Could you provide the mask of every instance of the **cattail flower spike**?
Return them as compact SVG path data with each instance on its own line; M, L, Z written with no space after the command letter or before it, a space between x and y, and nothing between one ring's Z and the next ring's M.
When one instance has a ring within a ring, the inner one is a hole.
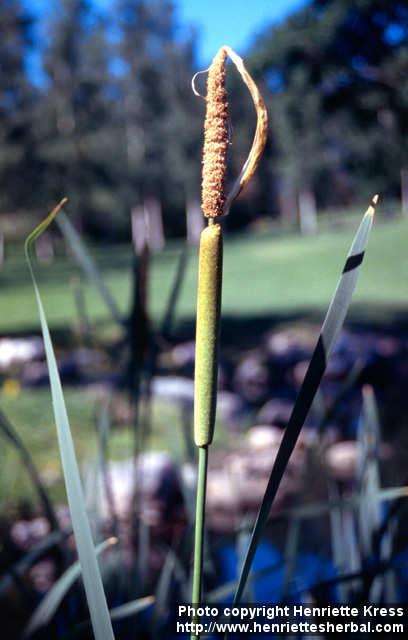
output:
M221 47L208 70L204 137L202 183L202 213L208 220L208 226L202 231L200 239L197 302L194 409L194 438L198 451L198 466L192 604L198 606L202 600L202 587L206 484L209 445L213 438L216 408L218 363L218 355L222 278L222 229L217 219L227 213L233 201L254 173L265 145L267 126L267 117L264 103L255 84L245 68L241 59L228 47ZM257 112L257 129L250 153L228 196L225 196L225 183L227 167L227 152L232 136L232 131L225 85L225 66L227 55L231 58L251 93ZM192 81L193 92L200 96L195 87L196 73ZM193 632L190 640L198 640L200 634Z

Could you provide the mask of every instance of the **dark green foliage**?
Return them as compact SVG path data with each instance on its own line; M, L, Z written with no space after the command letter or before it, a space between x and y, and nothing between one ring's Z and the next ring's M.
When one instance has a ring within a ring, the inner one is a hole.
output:
M345 203L374 189L398 196L401 167L407 165L408 157L406 145L408 97L408 47L407 42L408 6L405 1L389 3L384 0L325 0L315 0L286 20L282 25L265 31L253 48L250 63L267 82L273 98L269 102L273 130L278 139L280 173L298 189L314 189L322 205Z
M194 96L189 83L196 69L195 32L178 23L177 5L169 0L116 0L102 9L95 0L63 0L35 21L23 9L22 0L5 0L0 6L0 213L44 208L67 194L71 201L70 215L87 234L110 241L128 239L130 210L153 196L162 206L166 235L183 235L185 230L185 202L199 199L204 101ZM268 26L254 41L245 61L267 103L271 123L266 153L249 189L241 195L226 223L231 228L239 227L261 215L282 215L289 224L295 221L298 195L315 196L319 207L348 206L377 192L399 198L401 169L408 166L407 136L408 132L408 8L406 0L391 2L384 0L313 0L278 25ZM233 145L229 148L229 179L235 179L246 157L255 126L253 105L229 64L228 83ZM197 79L198 89L205 93L205 75Z
M12 207L20 208L24 203L25 194L33 184L33 167L32 163L33 149L32 113L34 104L35 92L30 82L26 66L26 58L31 46L31 17L23 10L23 3L18 0L4 0L0 5L0 150L0 209L8 210Z
M31 23L23 13L18 0L1 5L0 136L2 151L0 165L0 211L43 206L69 194L72 216L86 233L112 239L128 237L130 209L153 195L163 203L165 225L172 233L184 233L184 209L186 197L196 198L199 190L201 119L201 104L191 91L194 52L191 34L180 40L173 4L164 0L152 3L141 0L119 0L102 14L94 2L86 0L64 0L42 18L34 33L47 32L47 38L28 50ZM43 75L39 76L32 65L33 53L40 58Z

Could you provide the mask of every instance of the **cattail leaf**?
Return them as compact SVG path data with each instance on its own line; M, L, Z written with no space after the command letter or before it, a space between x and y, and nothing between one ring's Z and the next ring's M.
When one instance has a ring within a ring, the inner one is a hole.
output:
M255 83L247 70L241 57L236 54L229 46L222 47L227 53L247 87L251 95L257 115L257 123L253 142L248 156L237 179L234 183L225 201L223 215L227 214L231 205L254 174L264 150L267 138L268 126L268 115L264 101Z
M239 603L241 599L260 538L265 528L272 504L303 425L311 406L317 390L326 368L327 362L348 310L355 287L372 225L373 217L378 197L376 195L364 216L353 241L341 276L325 317L317 344L282 439L269 479L253 531L246 557L244 561L234 602Z
M359 454L358 459L357 484L361 495L364 499L360 502L359 515L359 537L363 553L366 559L373 553L374 534L379 529L381 522L381 509L376 497L381 489L378 457L380 442L380 428L377 408L373 388L367 385L363 389L363 408L359 423L357 446Z
M55 530L59 529L57 518L51 501L32 457L29 451L25 446L17 432L5 414L0 409L0 431L11 443L15 448L20 456L22 462L37 492L40 501L43 507L44 513L48 520L51 529Z
M108 309L114 321L122 326L123 322L120 311L115 300L103 280L99 270L94 261L85 244L73 225L65 214L61 212L57 220L58 225L70 247L75 258L89 280L94 286Z
M282 520L289 519L295 517L301 519L312 519L330 513L331 510L341 508L358 508L361 500L365 498L358 494L353 495L336 499L332 498L328 501L307 504L280 510L276 517L271 517L270 521L282 522ZM386 502L393 501L397 499L404 499L408 497L408 485L398 487L394 487L383 489L377 493L376 499L381 502Z
M143 518L139 518L138 523L137 562L140 584L143 586L148 576L148 560L150 556L151 535L150 526Z
M209 604L222 602L234 594L238 584L238 580L232 580L215 588L206 594L206 602ZM275 571L280 570L286 561L290 561L292 559L288 557L283 557L278 561L270 564L263 568L253 572L253 583L256 584L256 581L267 576Z
M170 599L171 590L177 557L173 550L169 549L167 552L159 578L156 589L155 602L155 606L153 614L152 631L153 638L158 638L160 634L160 621L166 616Z
M330 511L329 515L330 521L331 547L333 561L335 568L338 573L344 572L347 562L345 555L346 554L343 537L343 524L342 511L340 506L336 504ZM331 501L339 502L341 500L338 488L335 482L329 480L328 489L328 494ZM343 584L339 584L338 590L339 598L341 603L346 603L348 595L346 589Z
M300 532L301 520L295 517L292 517L289 522L285 548L285 557L290 558L285 564L282 589L282 594L284 598L289 593L291 584L295 573L297 560L299 552Z
M0 596L2 596L12 585L15 581L20 579L25 573L32 566L42 558L49 553L51 549L60 545L73 531L53 531L40 542L36 545L27 553L21 558L7 569L8 573L0 578Z
M381 492L379 456L379 450L381 442L381 428L378 409L374 391L371 386L367 385L363 387L363 408L359 427L358 440L360 445L359 472L358 480L362 499L360 503L359 516L359 530L362 547L366 557L372 557L376 552L375 538L379 531L383 521L381 505L378 500L378 496ZM392 569L373 580L369 590L368 602L379 603L383 593L387 596L388 602L396 602L396 592L395 577ZM397 519L391 517L379 546L379 556L382 563L389 563L393 549L393 539L396 531Z
M32 280L38 307L50 382L52 399L60 453L72 524L81 565L86 596L89 608L94 633L96 640L113 640L113 633L103 587L91 534L75 452L59 374L45 313L36 280L30 257L31 245L52 221L66 200L64 199L28 237L25 243L25 253Z
M73 565L68 568L53 585L34 612L30 619L22 637L26 638L34 633L42 626L46 626L55 614L64 597L68 591L81 574L81 566L78 560ZM117 542L117 538L110 538L100 544L95 549L95 554L99 555L106 549Z
M173 328L176 312L177 305L180 295L185 277L189 256L188 246L186 244L180 252L174 277L165 309L162 320L160 324L160 329L159 334L167 339L170 336Z
M115 501L115 497L112 488L110 477L108 461L108 443L110 432L111 422L111 418L109 410L109 398L102 405L98 413L96 425L97 426L98 462L101 480L102 480L106 503L108 507L109 515L112 525L113 534L116 535L118 527L118 520Z
M119 620L140 613L150 607L155 601L154 596L147 596L129 602L114 608L110 610L111 620Z
M146 596L128 602L122 605L112 608L109 612L111 620L114 621L121 620L139 614L146 610L154 604L155 600L155 596ZM76 624L73 630L73 637L82 637L82 635L88 628L90 624L89 619L78 624Z
M344 381L341 385L339 390L330 404L325 411L318 425L318 431L320 435L327 426L328 426L335 415L338 408L351 390L355 385L360 377L365 365L365 360L359 357L356 361Z

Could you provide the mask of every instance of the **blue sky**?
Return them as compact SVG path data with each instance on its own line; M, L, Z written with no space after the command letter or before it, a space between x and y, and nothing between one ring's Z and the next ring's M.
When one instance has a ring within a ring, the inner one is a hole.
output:
M289 13L305 4L305 0L214 0L210 1L200 0L178 0L177 5L181 22L194 23L199 29L199 36L198 51L200 62L208 64L221 45L228 44L239 53L243 54L256 36L267 25L282 19Z
M307 0L174 0L177 8L180 25L193 24L197 27L199 36L197 50L199 64L207 65L221 45L228 44L234 48L238 53L243 54L259 32L269 24L279 21L291 12L305 4ZM35 12L44 15L50 7L57 7L60 0L25 0L25 4ZM112 0L93 0L103 8L109 6Z

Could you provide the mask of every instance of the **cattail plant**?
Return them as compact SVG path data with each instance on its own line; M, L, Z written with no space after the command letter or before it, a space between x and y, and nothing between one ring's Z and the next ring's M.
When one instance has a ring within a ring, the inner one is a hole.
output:
M208 448L213 438L216 408L216 398L222 279L222 229L219 219L227 214L232 203L253 174L257 166L266 142L267 130L267 112L262 98L255 84L245 68L242 59L229 47L223 46L216 55L208 71L204 138L202 184L202 210L209 223L200 236L197 305L195 371L194 438L198 451L198 468L194 560L192 603L196 607L200 604L202 594L203 552L206 484L208 455ZM225 85L225 68L227 55L231 58L251 94L257 113L257 126L251 150L240 174L227 196L225 192L228 142L228 103ZM198 634L192 633L192 639L199 638Z

